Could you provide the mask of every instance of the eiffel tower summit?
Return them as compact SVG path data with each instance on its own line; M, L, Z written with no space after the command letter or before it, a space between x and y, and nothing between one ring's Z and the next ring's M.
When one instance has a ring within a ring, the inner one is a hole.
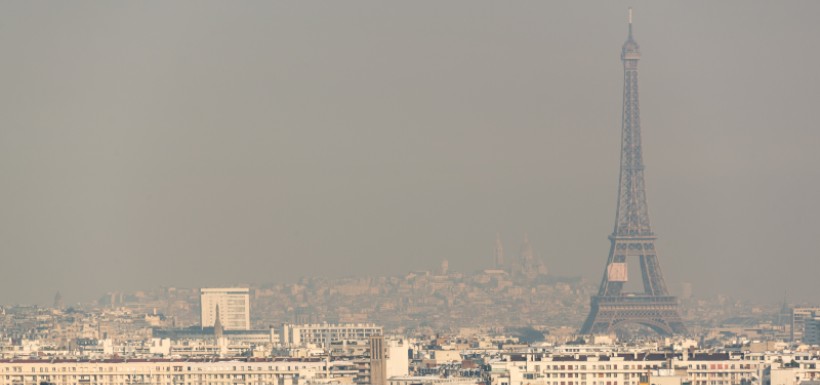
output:
M590 312L581 329L580 334L605 334L622 324L638 324L646 326L663 335L687 334L679 314L677 297L669 295L662 273L655 246L656 237L651 229L646 198L641 140L638 82L638 62L641 58L639 47L632 35L632 11L630 7L629 12L629 35L623 46L621 57L624 68L624 82L620 173L615 227L610 239L611 245L606 266L598 293L591 298ZM623 291L628 275L627 263L636 261L640 264L643 293L628 293Z

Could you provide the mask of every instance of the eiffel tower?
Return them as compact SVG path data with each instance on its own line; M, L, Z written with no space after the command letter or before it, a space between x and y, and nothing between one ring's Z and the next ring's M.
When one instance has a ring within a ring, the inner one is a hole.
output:
M630 7L629 14L629 36L622 49L621 57L624 67L624 78L621 153L618 201L614 232L609 238L611 243L607 264L598 294L592 297L590 312L581 329L580 334L606 334L620 324L632 323L647 326L662 335L687 334L679 314L677 297L669 295L657 257L655 245L656 235L651 231L644 180L644 166L642 157L638 89L638 62L640 58L640 50L632 35L632 11ZM627 293L622 291L624 284L627 280L627 259L639 259L644 293Z

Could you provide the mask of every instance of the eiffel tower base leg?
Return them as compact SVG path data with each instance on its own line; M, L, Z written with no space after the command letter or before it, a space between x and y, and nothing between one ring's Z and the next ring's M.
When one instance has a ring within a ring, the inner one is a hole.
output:
M663 336L684 335L688 333L678 313L678 304L676 298L671 296L628 295L630 296L594 296L591 300L591 311L581 329L580 334L609 334L618 326L622 324L638 324L646 326Z

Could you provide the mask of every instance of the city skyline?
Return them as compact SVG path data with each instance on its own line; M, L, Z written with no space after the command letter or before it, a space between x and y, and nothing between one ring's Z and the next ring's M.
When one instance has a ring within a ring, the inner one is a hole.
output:
M618 157L620 78L616 53L623 39L626 3L554 4L495 4L487 2L442 4L279 4L202 2L193 11L184 4L92 4L85 8L56 3L1 3L0 45L8 55L2 79L0 170L7 186L0 201L0 251L9 277L0 282L0 303L49 303L59 290L67 303L87 301L102 293L165 286L200 287L246 283L293 282L299 277L380 276L435 269L446 259L451 270L470 272L493 266L496 234L500 233L508 260L526 235L551 274L597 280L614 209L612 194ZM813 20L820 4L800 1L774 7L764 2L668 4L634 2L642 49L642 78L648 193L669 288L691 281L694 293L724 293L746 299L810 301L820 289L813 275L818 254L812 242L820 227L820 181L817 120L820 54L811 47L820 30Z

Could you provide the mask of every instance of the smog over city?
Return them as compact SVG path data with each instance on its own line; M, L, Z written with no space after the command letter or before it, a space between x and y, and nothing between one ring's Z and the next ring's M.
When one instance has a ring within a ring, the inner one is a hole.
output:
M173 377L177 385L230 385L225 378L272 385L620 385L587 380L551 370L587 370L586 366L517 368L516 361L600 360L657 362L612 376L626 385L797 385L820 379L820 252L820 21L820 1L597 1L579 2L407 1L283 2L207 1L0 1L0 173L4 185L0 192L0 372L57 372L39 360L97 360L112 377L64 376L0 375L0 385L171 385L153 371L225 371L210 377ZM132 357L158 363L135 368L119 361ZM217 366L240 357L261 366ZM172 366L180 358L196 360L194 369ZM713 362L707 374L688 362ZM281 360L305 365L274 366Z

